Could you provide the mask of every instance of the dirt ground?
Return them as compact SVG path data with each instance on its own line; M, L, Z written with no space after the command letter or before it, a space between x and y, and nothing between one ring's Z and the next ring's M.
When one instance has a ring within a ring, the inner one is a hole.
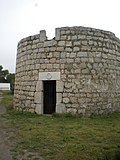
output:
M0 105L0 160L44 160L43 157L42 157L37 153L33 153L26 150L24 150L23 149L22 154L17 154L15 157L14 151L13 151L15 147L16 144L15 139L12 138L14 137L16 133L15 129L9 127L7 123L8 120L7 119L4 115L6 114L6 109L5 107ZM0 97L0 101L2 99L1 95Z
M5 122L5 120L3 116L6 112L6 111L5 107L1 106L0 107L0 160L12 160L12 156L10 150L12 149L10 139L9 141L10 136L9 132L11 132L10 129L7 128Z

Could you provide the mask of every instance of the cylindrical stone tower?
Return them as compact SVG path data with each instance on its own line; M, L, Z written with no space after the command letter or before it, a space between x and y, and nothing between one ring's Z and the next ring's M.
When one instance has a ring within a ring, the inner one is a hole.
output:
M26 38L21 40L18 44L17 58L16 65L15 89L14 96L14 107L19 110L26 111L35 112L39 114L64 113L70 112L74 114L79 114L86 115L107 113L116 111L120 111L120 41L113 33L106 31L91 28L81 27L64 27L62 28L57 28L55 36L52 40L47 40L46 33L44 30L40 31L40 34L32 36Z

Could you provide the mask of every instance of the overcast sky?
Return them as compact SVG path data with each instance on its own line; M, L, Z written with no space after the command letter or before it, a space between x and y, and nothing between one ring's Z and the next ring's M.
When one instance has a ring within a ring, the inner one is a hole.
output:
M3 65L4 69L8 69L11 73L15 71L16 57L17 49L17 44L22 38L39 33L39 31L45 29L47 33L49 39L55 37L55 28L59 27L68 26L83 26L96 28L110 31L116 34L117 37L120 38L120 19L119 21L120 13L120 0L0 0L0 65Z

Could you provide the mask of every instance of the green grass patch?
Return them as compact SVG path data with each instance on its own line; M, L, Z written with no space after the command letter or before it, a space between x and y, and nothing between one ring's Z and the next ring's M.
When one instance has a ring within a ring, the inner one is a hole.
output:
M0 91L0 97L2 97L1 102L0 100L0 105L2 105L8 108L8 110L12 108L13 108L13 95L11 91Z
M5 95L3 100L8 109L8 113L6 114L6 118L8 119L10 124L15 127L17 131L16 131L15 135L17 141L15 149L16 153L22 153L23 150L26 150L39 153L46 160L103 160L113 160L117 160L119 159L114 159L116 155L120 155L120 113L114 113L109 115L90 117L92 118L78 117L74 117L66 114L62 115L40 116L35 114L29 113L23 113L14 111L11 106L12 102L12 95ZM10 110L9 108L10 105Z

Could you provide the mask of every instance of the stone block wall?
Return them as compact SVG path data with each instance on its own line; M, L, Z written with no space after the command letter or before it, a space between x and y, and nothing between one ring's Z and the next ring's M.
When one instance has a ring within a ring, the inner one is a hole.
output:
M40 34L28 37L21 40L18 44L16 67L15 89L14 98L14 104L15 108L19 110L26 111L35 112L39 114L43 114L43 83L44 79L41 79L42 72L45 75L52 74L54 78L55 73L61 75L55 79L56 81L56 112L61 113L70 112L74 114L79 114L86 115L107 113L116 111L120 111L120 41L113 33L106 31L91 28L81 27L64 27L62 28L57 28L56 31L55 36L52 40L48 40L46 36L46 32L44 30L40 31Z

